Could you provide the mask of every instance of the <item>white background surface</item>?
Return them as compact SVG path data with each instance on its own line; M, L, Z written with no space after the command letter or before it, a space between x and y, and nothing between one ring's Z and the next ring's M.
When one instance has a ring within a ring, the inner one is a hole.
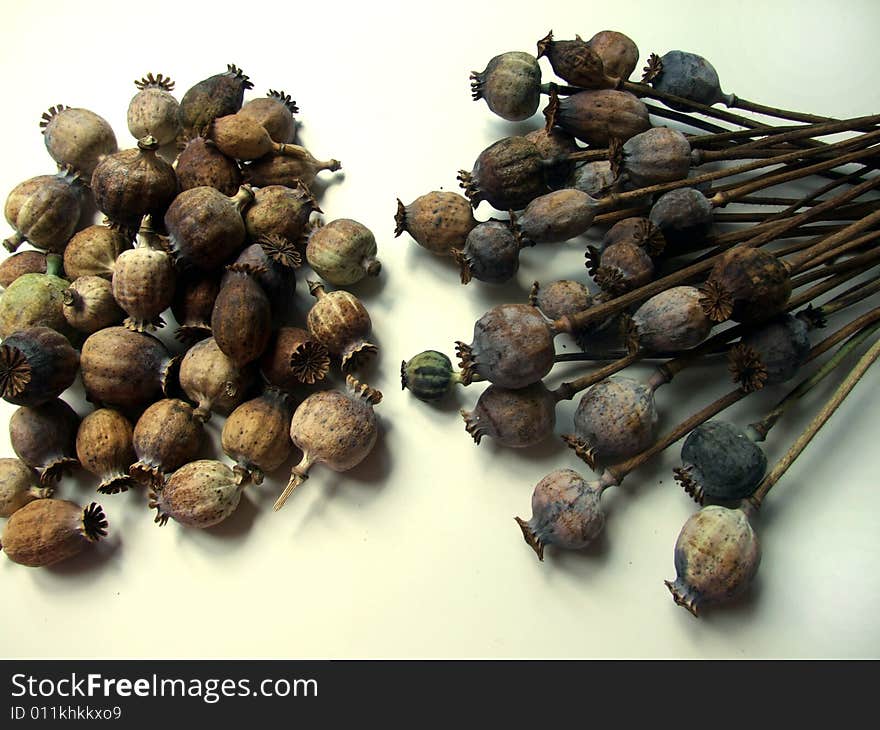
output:
M499 449L488 438L477 448L465 432L456 408L476 402L477 385L439 409L420 403L398 388L399 361L429 346L453 354L454 339L469 341L473 322L493 303L525 299L531 281L583 275L581 245L527 249L516 286L491 289L476 282L462 288L452 266L417 247L406 235L393 239L395 197L408 201L433 189L457 189L455 175L492 141L526 125L508 125L470 98L468 74L505 50L529 50L551 27L560 39L611 28L630 34L643 55L679 48L705 54L718 70L725 90L762 102L841 117L880 112L878 87L880 7L876 2L580 3L436 3L424 6L251 3L222 9L202 3L44 3L5 4L0 25L0 57L6 79L1 141L0 192L53 169L37 125L41 112L57 103L90 108L111 121L122 147L133 146L124 122L134 80L149 71L173 76L178 97L194 83L235 63L253 79L252 97L272 88L289 91L301 107L301 137L316 156L341 158L346 175L321 200L327 218L355 217L376 232L384 267L380 283L354 287L371 312L382 358L367 375L386 395L378 409L384 434L374 454L356 471L340 476L319 468L277 515L269 509L285 478L284 470L251 492L236 516L219 528L202 532L154 525L141 491L102 498L113 536L95 551L56 568L34 571L0 558L0 654L5 656L490 657L655 657L876 656L880 650L876 441L879 373L872 372L771 495L757 525L765 555L749 598L696 619L674 604L662 580L674 577L671 552L680 527L695 508L671 479L677 448L603 497L609 520L603 537L585 554L549 550L542 565L524 543L512 516L529 517L533 484L556 466L587 470L558 440L519 453ZM657 395L664 430L730 387L719 365L687 373ZM808 418L807 409L779 424L766 444L772 464ZM755 419L785 391L778 389L731 412L742 425ZM94 496L89 478L61 482L59 496L85 502ZM575 402L560 408L557 432L566 432ZM302 284L297 294L303 313L310 303ZM0 455L13 455L3 427ZM209 431L218 442L221 419L213 419ZM14 408L1 404L3 424Z

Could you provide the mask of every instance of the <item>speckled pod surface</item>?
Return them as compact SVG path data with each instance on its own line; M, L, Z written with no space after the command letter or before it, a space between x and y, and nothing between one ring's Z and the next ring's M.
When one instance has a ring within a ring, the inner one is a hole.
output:
M218 346L239 368L258 359L268 345L272 329L272 312L270 302L266 294L254 276L256 272L248 267L244 270L236 271L231 279L223 285L216 299L212 313L211 326L213 337Z
M234 469L236 481L243 482L250 481L256 484L262 483L264 474L278 469L288 458L291 452L290 424L293 411L289 398L280 391L271 388L260 396L241 404L227 418L221 434L221 442L224 453L237 464Z
M253 87L247 76L233 64L227 64L227 71L210 77L199 82L187 90L180 102L179 119L183 135L187 139L202 134L215 118L237 112L242 106L244 91Z
M335 171L341 169L341 163L336 159L318 160L303 146L288 144L284 155L267 155L244 166L243 170L246 181L255 186L262 187L273 185L280 185L293 188L300 183L310 187L319 172L324 170Z
M111 283L101 276L88 275L77 278L63 294L63 313L69 325L81 333L90 334L101 329L122 323L126 314L119 306L114 298Z
M174 86L174 82L161 74L156 75L150 74L135 83L138 91L130 101L127 111L127 125L129 131L135 139L140 139L148 135L153 136L161 146L175 141L180 131L179 112L179 101L170 93Z
M557 125L583 142L596 147L607 147L612 138L623 142L651 127L647 108L638 98L627 92L610 89L580 91L570 97L558 99L558 108L554 113L552 101L550 107L545 111L550 125Z
M343 369L349 369L365 358L373 356L378 352L378 348L366 340L372 330L372 322L366 309L357 297L344 290L325 292L322 286L314 282L310 282L310 290L317 300L307 314L307 325L310 332L315 339L326 347L331 354L340 356Z
M75 444L76 435L80 422L80 416L66 403L58 398L34 407L22 406L15 411L9 420L10 443L17 456L26 464L38 472L42 486L47 486L50 482L59 480L63 472L77 464Z
M372 231L358 221L343 218L334 220L314 230L310 236L306 250L306 257L310 266L321 278L335 286L353 285L367 276L378 276L382 266L377 258L377 243Z
M9 517L16 511L33 500L50 497L54 491L50 488L40 487L34 471L17 458L0 458L0 517Z
M691 167L691 147L686 137L681 132L665 127L655 127L632 137L623 144L621 151L621 174L632 187L641 187L686 178Z
M136 458L132 443L133 429L131 422L120 412L112 409L101 408L94 411L86 416L79 425L76 438L76 455L82 467L99 478L97 491L101 493L114 493L127 490L133 482L127 471Z
M298 327L280 327L275 333L272 341L260 360L260 373L270 385L288 391L301 384L313 384L324 379L330 367L329 351L323 345L312 337L308 331Z
M251 118L258 122L267 132L274 141L282 143L292 143L295 139L297 126L294 115L299 111L296 102L292 100L291 96L283 91L270 90L265 97L252 99L243 104L238 113Z
M256 189L253 203L246 209L244 217L248 237L254 242L265 236L278 236L301 248L305 245L301 242L308 228L310 218L313 213L320 211L317 201L307 187L300 183L289 187L282 185L270 185Z
M470 202L464 196L448 191L432 191L415 199L411 204L405 206L398 198L395 237L406 231L415 240L417 244L437 255L445 256L452 254L453 250L463 248L468 234L477 224Z
M593 298L588 288L582 283L571 280L558 280L545 284L534 283L530 297L530 302L535 306L548 318L552 320L584 310L593 305Z
M0 288L7 288L15 279L25 274L32 273L45 274L47 269L46 254L38 251L27 250L15 254L6 258L0 265Z
M648 352L676 352L694 347L702 342L708 335L713 325L702 309L700 289L690 286L679 286L660 293L644 302L632 316L638 346Z
M111 126L105 119L87 109L66 107L60 105L52 108L42 115L41 127L46 148L52 158L61 166L69 166L83 175L86 180L90 179L96 166L105 156L115 153L118 149L115 135Z
M135 424L132 441L137 460L130 468L129 473L136 478L149 483L161 482L164 474L172 472L197 456L204 434L202 422L188 403L178 399L162 399L147 408Z
M156 522L164 525L170 517L188 527L204 529L220 523L234 513L240 503L242 487L235 482L232 469L219 461L209 460L199 460L187 464L176 471L167 479L162 487L151 492L150 507L157 510Z
M619 78L612 77L607 73L602 59L590 45L578 36L575 40L555 41L551 32L537 43L539 57L546 56L557 76L575 86L586 89L598 89L611 88L617 85Z
M214 188L226 196L233 196L242 184L243 178L241 170L237 162L220 152L213 143L200 136L190 140L179 154L175 164L180 190L184 191L205 186Z
M546 178L544 161L536 145L523 137L506 137L497 141L480 153L471 172L460 171L459 181L474 208L483 200L499 210L520 210L535 198L550 191Z
M509 281L519 269L519 254L522 247L522 239L518 231L506 222L491 220L479 224L469 232L464 248L460 251L455 251L453 255L460 267L460 280L465 285L473 278L486 283L499 284Z
M239 368L218 346L212 336L193 345L184 356L181 362L179 376L181 386L189 399L197 404L196 412L201 419L208 420L212 411L222 414L227 414L244 400L254 378L250 370Z
M38 176L16 186L8 196L5 207L5 215L8 223L13 227L15 234L4 241L4 246L12 252L23 242L27 241L36 248L50 252L61 253L75 230L81 215L81 197L72 177L60 173L56 175Z
M70 338L76 338L75 330L68 324L63 312L63 293L71 283L60 276L60 262L57 256L49 257L47 274L30 273L19 276L0 296L0 338L5 338L17 331L39 326L49 327Z
M92 225L74 234L65 248L63 264L65 273L73 280L81 276L94 275L110 279L115 268L116 258L125 250L131 248L133 238L122 232L103 225Z
M481 395L472 411L461 411L468 432L478 445L485 435L508 447L523 448L539 443L552 434L555 424L556 397L541 381L524 388L512 390L491 385Z
M509 121L522 121L531 117L537 110L540 100L541 70L536 58L529 53L514 51L500 54L492 58L482 72L473 71L471 75L471 87L474 100L483 99L492 112Z
M588 194L576 189L564 189L545 194L531 201L520 216L516 219L520 230L525 238L536 243L562 242L583 234L591 227L599 203Z
M724 253L713 268L703 288L703 306L708 316L715 322L731 319L738 322L753 322L767 319L783 309L791 294L791 280L783 262L767 251L755 248L734 248Z
M171 258L166 252L139 245L136 249L123 252L118 258L112 279L112 289L114 298L121 308L129 315L125 321L125 326L136 331L142 331L164 326L164 322L159 315L172 303L175 291L176 275Z
M604 30L595 34L586 44L601 58L606 74L624 80L628 80L637 67L640 56L639 50L634 41L624 34L616 31Z

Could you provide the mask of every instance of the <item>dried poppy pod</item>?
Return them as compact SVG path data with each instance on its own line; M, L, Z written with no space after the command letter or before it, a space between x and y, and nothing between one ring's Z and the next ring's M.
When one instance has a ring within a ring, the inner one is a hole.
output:
M540 285L537 281L533 284L529 299L530 304L538 308L544 316L552 320L581 311L593 305L593 298L586 286L579 282L571 280L558 280L545 285Z
M214 188L205 186L191 189L179 194L168 209L164 220L173 252L185 263L203 270L218 269L240 249L247 237L242 214L244 209L252 202L254 195L250 187L243 184L234 197L228 197Z
M225 195L232 196L237 192L243 181L242 172L237 162L220 152L212 142L199 136L188 141L178 156L174 165L181 192L203 186L215 188Z
M261 485L265 473L275 471L289 458L292 447L290 428L293 406L288 396L276 388L270 387L260 396L238 406L229 416L223 426L221 442L224 453L237 464L233 468L236 483L242 484L248 482Z
M137 461L130 466L128 474L141 481L150 485L161 483L166 473L170 473L197 457L204 435L203 422L187 402L174 398L160 400L145 410L134 426L132 441Z
M641 217L629 217L621 220L614 224L605 234L602 241L603 249L620 242L632 243L644 249L650 256L656 256L663 252L665 245L665 239L662 231L647 218Z
M171 256L162 249L162 241L154 231L149 217L145 215L139 231L135 248L124 252L118 257L112 279L112 293L119 306L129 315L124 322L124 326L134 331L141 332L163 327L164 321L159 314L169 307L174 297L176 276Z
M181 361L179 377L181 387L189 399L198 404L194 415L205 422L210 419L212 411L226 415L245 399L253 380L251 371L237 367L232 360L221 351L212 336L194 345L188 350Z
M452 388L456 384L462 384L461 374L453 369L450 359L443 353L433 350L428 350L417 354L408 360L401 363L401 383L402 389L409 389L415 397L427 402L437 401L444 397Z
M768 319L783 309L791 294L791 281L785 264L764 249L738 247L726 251L715 265L702 289L701 305L709 318L715 323L731 319L738 322L753 322Z
M292 144L287 144L283 155L267 155L246 165L243 170L246 182L258 187L265 187L271 185L280 185L294 188L298 181L307 186L311 186L319 172L324 170L334 172L343 168L341 163L338 159L318 160L304 147Z
M61 277L61 258L54 254L47 257L47 272L43 274L26 274L19 277L0 295L0 338L4 338L17 331L38 326L48 327L70 338L77 336L63 315L63 292L69 287L70 282Z
M483 98L490 110L497 115L509 121L524 121L536 113L540 101L541 85L541 71L536 58L530 54L523 52L506 52L492 58L482 72L474 71L470 74L472 95L475 102Z
M505 447L522 448L538 444L552 433L555 426L555 409L558 398L540 382L515 390L492 385L483 392L472 412L462 409L460 413L465 422L466 430L478 445L484 436L491 437Z
M646 300L636 311L628 322L626 334L628 347L631 352L642 350L648 352L674 352L686 350L698 345L708 336L713 324L701 307L701 290L691 286L673 287Z
M537 45L538 51L538 58L547 57L555 73L570 84L586 89L607 89L617 87L621 80L619 77L612 77L607 73L602 59L590 45L578 36L572 41L555 41L551 30Z
M518 271L520 250L526 245L522 236L517 228L509 222L491 220L479 224L469 233L464 248L453 252L453 256L460 267L460 277L462 284L468 284L473 278L486 283L501 284L510 280Z
M295 272L301 265L302 259L294 244L282 237L273 235L262 236L254 243L246 247L236 259L235 264L250 266L255 272L256 279L272 302L282 305L292 297L296 286ZM230 271L225 273L221 281L221 287L230 279L238 275Z
M102 159L118 150L115 134L107 121L95 113L85 109L56 105L43 114L40 123L46 147L51 157L62 167L68 166L83 175L85 180L90 180L94 170Z
M313 230L309 238L306 250L306 257L310 266L321 278L335 286L345 286L356 283L366 276L378 276L381 270L381 262L376 258L377 246L373 233L364 225L355 220L342 218L334 220Z
M42 499L51 497L54 489L37 486L37 480L32 469L16 458L0 458L0 517L9 517L17 510L36 499Z
M691 146L683 133L666 127L654 127L632 137L621 145L613 146L613 157L611 164L621 182L634 188L644 187L659 183L683 179L687 177L692 164Z
M86 416L79 425L76 437L76 455L82 467L99 478L98 493L112 494L127 491L134 483L128 472L129 467L136 458L133 446L133 430L131 422L117 410L102 408L94 411Z
M483 199L498 210L520 210L535 198L549 192L546 171L550 165L542 156L536 145L523 137L506 137L494 143L480 153L471 171L459 170L458 178L466 196L475 208Z
M154 137L160 146L171 143L177 138L180 131L179 112L179 103L171 93L175 85L172 79L161 74L155 75L149 73L144 77L134 83L138 91L130 101L127 112L127 126L133 137L139 140L148 135Z
M713 224L713 206L702 192L693 188L683 188L664 193L652 206L649 216L651 223L662 232L665 241L674 246L684 246L699 245L711 232Z
M223 521L233 514L240 503L242 486L235 482L233 471L226 464L212 460L198 460L185 465L172 474L160 488L153 488L150 493L149 507L158 511L154 522L165 525L169 517L186 526L201 529L211 527Z
M738 343L731 347L729 357L729 366L734 382L738 383L747 391L757 390L767 385L779 384L792 378L804 363L810 351L809 326L801 318L786 314L781 314L763 325L745 334Z
M555 92L551 93L550 101L544 112L549 128L557 125L570 134L589 145L597 147L607 147L613 138L623 142L651 127L647 107L636 97L628 92L611 89L583 90L561 100Z
M14 234L3 241L4 247L11 252L16 250L21 243L28 242L36 248L50 252L61 253L74 232L81 216L82 206L78 173L66 168L55 175L44 175L28 179L15 187L7 198L4 211L7 222L14 230Z
M415 199L411 204L405 206L399 198L395 218L395 237L406 231L420 246L437 255L451 255L454 250L463 248L468 234L477 224L470 202L463 196L449 191L433 191Z
M718 102L723 102L729 106L733 104L734 96L723 92L720 87L719 77L713 66L704 58L692 53L675 50L669 52L658 58L656 54L652 54L647 68L650 82L655 89L664 93L682 97L701 104L712 105ZM689 111L689 107L669 102L669 107L682 111Z
M313 337L327 348L330 353L341 357L341 364L344 371L357 367L378 353L378 347L366 340L372 329L371 319L367 311L358 298L346 291L340 290L325 293L323 285L317 282L308 282L310 292L317 300L308 313L307 318L307 326Z
M256 189L254 201L245 211L245 224L248 236L254 242L265 236L282 239L287 242L283 250L289 250L290 245L304 247L303 239L309 228L309 221L312 214L321 212L317 202L310 190L298 179L292 187L281 185L270 185ZM290 266L295 265L291 262L283 262Z
M597 284L603 291L615 296L644 285L653 280L655 270L653 260L644 248L634 243L623 240L604 248L600 254L595 247L588 247L587 256L587 267Z
M12 562L31 567L43 567L55 564L75 556L91 545L106 536L108 524L101 506L93 502L85 509L72 502L54 499L40 499L30 503L15 512L7 521L1 538L3 551Z
M566 182L566 187L579 190L597 198L605 194L613 185L615 181L615 177L612 171L610 162L606 160L584 163L576 166Z
M238 113L251 118L258 122L268 133L272 140L283 143L292 143L296 135L296 122L294 117L299 111L295 101L283 91L270 90L265 97L250 100L243 105Z
M256 278L260 270L248 264L235 263L226 268L235 275L223 285L215 301L211 321L212 334L218 346L239 368L258 359L267 347L272 331L272 311L270 301Z
M76 456L75 441L80 419L76 412L65 402L59 399L54 399L39 406L22 406L15 411L9 420L10 442L17 456L26 464L38 472L41 486L45 486L60 479L63 472L67 472L78 463Z
M568 240L584 233L589 229L599 208L598 200L579 190L567 188L545 194L532 200L517 219L517 224L524 238L535 243L560 242Z
M249 115L238 113L216 118L209 129L208 136L222 153L232 158L243 161L256 160L270 154L300 157L302 148L296 145L291 145L273 140L260 122Z
M37 406L50 401L57 397L73 383L79 368L79 354L64 336L47 327L39 326L15 332L7 337L0 346L0 398L17 405Z
M580 150L575 138L571 135L558 128L547 129L542 127L526 134L525 138L535 144L544 159L551 160L555 158L563 158L547 169L547 182L554 189L569 187L566 182L574 170L576 162L564 161L564 157Z
M175 333L175 338L180 341L192 344L211 335L210 319L214 304L220 289L221 272L204 272L193 269L179 276L175 288L175 293L171 303L171 310L179 326Z
M184 138L189 139L202 134L208 128L215 118L236 113L242 106L244 90L254 88L247 76L234 65L228 63L226 72L212 76L197 83L186 92L181 100L179 110L179 120Z
M124 251L131 248L133 236L128 233L102 225L92 225L74 234L64 250L64 272L73 280L82 276L96 275L111 280L117 257Z
M282 507L294 489L308 479L310 468L316 464L321 464L337 472L349 471L363 461L373 449L378 437L378 426L373 407L381 401L383 395L349 375L346 379L346 392L334 390L320 391L309 396L297 408L290 423L290 436L293 444L303 452L302 460L291 471L290 480L273 507L276 511Z
M80 363L82 379L87 398L91 403L111 405L126 409L137 409L155 401L170 387L178 359L172 356L159 340L147 334L132 331L124 327L118 326L101 330L89 336L83 344Z
M161 219L179 190L175 170L157 154L159 144L155 137L149 135L139 139L136 148L124 150L105 157L96 168L91 178L91 186L97 208L106 215L112 226L131 229L136 228L145 215L152 215Z
M122 323L126 313L119 306L114 298L111 283L101 276L84 276L76 279L62 294L64 316L71 327L86 334L91 334L101 329Z
M283 390L290 390L301 384L313 384L324 379L329 370L330 362L328 350L306 330L295 327L280 327L276 332L274 338L260 360L260 372L267 383Z
M0 288L6 288L20 276L31 273L44 274L47 268L46 253L28 250L17 253L5 259L0 265Z
M675 581L664 581L676 602L698 617L704 606L729 600L745 590L757 572L761 556L760 543L749 521L750 505L745 502L741 508L734 509L713 505L704 507L688 519L681 531L675 545L674 562L677 575Z
M624 81L628 80L635 70L638 64L640 56L639 50L634 41L624 34L616 31L605 30L597 32L586 44L602 59L605 72L613 78L618 78Z

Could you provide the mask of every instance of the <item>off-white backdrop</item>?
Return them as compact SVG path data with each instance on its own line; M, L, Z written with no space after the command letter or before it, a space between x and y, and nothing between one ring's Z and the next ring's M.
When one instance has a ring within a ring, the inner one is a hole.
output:
M141 491L100 498L110 520L111 538L91 554L49 570L23 569L0 556L0 654L7 656L490 657L649 657L872 656L880 650L876 441L879 373L871 373L772 494L757 524L765 557L749 598L697 620L673 603L662 581L674 576L671 550L681 525L695 508L671 479L677 448L605 495L608 527L596 546L581 554L548 550L543 564L523 542L513 516L529 517L532 486L555 466L587 470L558 440L518 453L497 449L490 439L477 448L466 434L456 409L477 400L477 385L442 407L429 407L399 390L399 361L429 346L452 354L454 340L469 340L473 323L491 304L525 298L530 282L583 274L581 246L527 249L515 287L460 286L452 266L420 249L406 235L393 239L395 197L408 201L431 189L456 189L455 173L500 136L539 125L507 125L469 97L468 74L505 50L529 50L551 27L562 38L609 28L626 31L646 54L680 48L705 54L718 69L725 89L762 102L841 117L880 112L878 85L880 8L876 2L647 2L367 3L347 6L324 3L74 3L46 1L3 6L0 51L6 81L1 141L0 190L53 169L37 125L43 110L58 103L90 108L111 121L122 147L131 146L124 115L137 78L149 71L172 75L179 95L195 82L234 63L251 75L257 95L272 87L290 92L301 106L302 140L317 155L342 159L345 176L329 185L321 203L327 218L354 217L375 231L384 268L378 283L354 287L371 312L381 359L366 375L386 396L377 409L382 427L381 444L360 469L340 476L319 468L279 514L270 511L284 472L249 492L239 512L222 527L202 532L154 525ZM665 428L727 389L720 365L691 372L657 396ZM808 408L781 424L766 445L772 463L807 419ZM59 495L82 502L94 497L88 478L61 482ZM779 391L732 412L744 424L773 402ZM566 431L574 403L561 408L557 432ZM309 304L302 283L296 295L302 312ZM12 455L4 426L0 455ZM0 405L4 424L14 408ZM220 418L208 430L218 440Z

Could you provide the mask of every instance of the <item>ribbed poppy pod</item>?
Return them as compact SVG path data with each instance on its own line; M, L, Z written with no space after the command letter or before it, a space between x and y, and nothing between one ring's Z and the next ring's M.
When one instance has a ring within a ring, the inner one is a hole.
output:
M688 52L673 50L658 58L656 54L652 54L648 66L648 80L658 91L688 99L701 104L710 105L720 102L730 105L733 101L733 96L726 94L721 90L719 78L715 69L704 57ZM668 103L669 107L682 111L689 111L689 107L680 104Z
M266 235L259 238L256 242L244 248L235 261L236 265L247 265L255 271L256 279L272 302L282 305L292 297L296 286L295 270L301 266L302 258L295 246L286 239L276 235ZM221 288L231 278L237 275L228 270L221 281Z
M124 251L132 247L133 235L102 225L92 225L74 234L65 248L63 262L65 274L73 280L82 276L96 275L111 280L117 257Z
M161 219L178 192L177 178L173 167L157 155L159 144L155 137L148 135L138 140L137 148L124 150L107 156L99 163L91 177L91 186L96 206L109 220L112 225L123 228L136 228L145 215L151 215Z
M272 333L272 311L269 299L256 278L260 270L247 264L237 264L228 267L228 271L234 274L222 287L215 301L211 321L212 334L219 348L240 368L258 359L267 347Z
M346 377L346 391L330 390L321 391L308 396L297 408L290 423L290 436L293 444L303 452L302 460L292 469L288 484L274 505L275 510L280 509L296 487L309 478L309 473L314 464L321 464L336 472L348 471L358 465L370 454L378 438L378 426L373 407L381 401L383 394L350 376Z
M682 132L666 127L654 127L632 137L618 148L619 152L611 165L616 165L619 177L623 183L635 188L687 178L692 162L690 144Z
M171 386L179 358L172 357L161 341L150 335L132 331L124 327L118 326L100 330L89 336L83 344L80 362L82 379L87 398L91 403L115 406L125 409L136 409L146 406L161 397Z
M275 471L289 458L292 448L290 425L293 409L290 397L278 389L270 387L261 395L238 406L225 421L221 437L221 442L224 453L237 464L233 468L235 482L242 484L248 482L261 485L265 474Z
M130 466L136 459L133 444L133 428L131 423L123 414L113 409L102 408L94 411L86 416L79 425L76 438L76 455L83 468L99 478L97 492L108 494L123 492L130 488L134 483L128 472Z
M635 70L638 64L640 56L639 50L634 41L624 34L616 31L605 30L597 32L586 44L602 59L605 72L610 76L624 80L628 80Z
M434 254L444 256L451 255L453 250L463 248L469 233L477 224L470 202L462 195L447 191L432 191L415 199L411 204L405 205L398 198L395 219L395 238L406 231L417 244Z
M17 510L36 499L41 499L51 497L54 489L38 486L36 477L32 469L16 458L0 458L0 517L9 517Z
M663 252L665 245L665 239L662 232L649 219L642 217L629 217L616 222L605 234L602 241L603 248L607 248L617 243L624 242L634 244L646 250L649 255L656 256Z
M508 222L492 220L479 224L469 233L464 248L453 252L453 256L460 267L460 279L463 284L469 283L473 278L486 283L499 284L509 281L518 271L520 251L524 245L522 236L515 226Z
M4 338L17 331L38 326L48 327L70 338L76 338L76 331L68 324L63 312L63 292L70 286L70 282L61 277L61 258L54 254L47 257L47 270L45 274L26 274L19 277L0 295L0 338Z
M523 52L506 52L492 58L482 72L474 71L470 74L472 95L475 102L483 98L490 110L497 115L509 121L524 121L536 113L540 101L541 85L541 71L536 58L530 54Z
M472 411L462 409L460 413L465 422L465 428L478 445L486 435L504 446L514 448L523 448L539 443L552 434L555 424L555 412L557 397L540 382L516 390L490 385L481 395Z
M320 160L314 157L309 150L299 145L287 144L283 155L273 154L267 155L244 166L243 170L246 181L257 187L265 187L271 185L280 185L294 188L299 182L310 187L320 171L336 172L342 168L341 162L336 159Z
M280 327L276 332L271 343L260 360L260 372L266 382L275 387L288 392L299 385L306 384L311 385L324 379L330 367L330 360L328 350L306 330L295 327Z
M587 482L575 471L568 469L558 469L551 472L537 483L532 496L532 517L527 521L518 517L514 518L522 530L525 541L535 551L540 561L544 560L544 550L547 545L552 545L565 549L579 550L588 547L604 529L605 515L600 506L600 500L604 488L598 482Z
M701 303L708 317L714 322L721 322L729 319L746 323L766 320L782 310L788 301L792 288L790 276L783 262L763 249L746 247L736 247L724 253L715 265L702 289Z
M82 210L82 200L77 173L65 169L54 175L44 175L29 179L16 186L7 197L4 210L6 220L14 230L14 234L3 241L3 245L11 253L26 241L36 248L49 252L62 253L78 224Z
M543 315L549 319L554 320L589 308L593 303L593 298L586 286L579 282L571 280L557 280L544 285L534 282L529 299L530 303L539 309Z
M708 336L713 324L701 307L701 290L691 286L678 286L669 289L646 300L631 317L626 335L628 347L632 353L641 350L648 352L677 352L692 348L700 344Z
M148 135L154 137L160 146L174 142L180 132L179 103L171 93L175 85L172 79L161 74L155 75L149 72L146 76L134 83L138 91L130 101L127 112L127 124L129 131L135 139L140 139Z
M204 421L210 420L212 411L226 415L245 399L254 379L251 370L240 368L220 350L212 336L193 345L184 356L181 362L179 376L180 384L187 397L197 405L194 416Z
M79 354L64 336L49 328L39 326L15 332L7 337L0 346L0 395L4 400L17 405L37 406L52 400L73 384L79 369Z
M556 75L573 85L587 89L598 89L615 88L620 82L621 78L610 76L606 71L603 60L590 45L578 36L572 41L555 41L551 31L537 43L538 58L547 57Z
M550 101L544 112L548 127L557 126L587 144L596 147L607 147L612 139L624 142L651 127L647 107L635 96L627 92L612 89L584 90L562 99L551 93Z
M80 422L80 417L67 403L59 399L54 399L38 406L21 406L12 415L9 422L10 442L17 456L28 466L36 470L42 486L46 486L53 481L59 480L64 472L69 472L72 467L78 464L75 446L76 435Z
M86 109L66 107L62 105L56 105L43 114L40 123L46 148L53 160L63 167L68 166L83 175L85 180L90 180L94 170L102 159L118 150L116 138L112 128L108 122L97 114Z
M454 370L450 359L443 353L433 350L428 350L417 354L408 360L401 363L401 383L402 389L409 389L415 397L427 402L439 401L452 389L455 384L460 384L462 380L460 373Z
M309 237L306 252L306 257L310 266L322 279L335 286L353 285L367 276L378 276L381 270L381 262L376 258L377 246L374 234L364 225L355 220L342 218L334 220L313 230Z
M229 196L235 195L244 180L239 164L219 151L214 143L199 135L187 142L185 147L178 156L174 165L178 180L180 190L184 191L203 186L212 187Z
M246 239L243 211L254 199L253 191L243 184L234 196L229 197L214 188L205 186L184 191L176 197L165 215L164 220L172 250L184 263L203 270L218 269L240 250Z
M228 63L226 72L214 75L197 83L186 92L181 100L179 110L179 119L183 135L187 140L202 134L216 118L235 113L242 107L244 91L254 87L247 76L234 65Z
M793 377L804 363L810 351L809 327L801 318L786 314L781 314L772 320L745 334L738 343L731 347L729 358L729 368L735 382L739 383L746 391L753 391L765 386L786 382Z
M699 190L692 188L681 188L661 195L651 208L649 219L654 226L661 231L666 242L673 246L688 246L699 245L711 232L713 224L713 206L707 197Z
M305 247L305 235L309 229L309 222L312 214L321 212L316 199L308 188L298 180L291 188L281 185L270 185L256 190L253 203L246 210L244 219L248 236L253 242L265 237L270 237L274 240L281 239L286 242L283 246L283 250L289 250L291 246L301 249ZM292 260L286 265L293 266Z
M577 165L566 182L566 187L572 188L588 194L595 198L602 197L614 184L615 178L609 161L595 161Z
M676 603L682 606L695 616L699 616L704 606L728 601L746 590L756 574L760 564L761 552L759 540L749 521L750 506L746 503L736 510L716 505L706 506L687 520L677 539L674 552L674 562L677 575L675 581L665 581Z
M44 274L47 269L46 253L28 250L14 254L5 259L0 265L0 288L6 288L20 276L31 273Z
M239 506L243 485L236 483L232 469L222 462L211 460L198 460L185 465L173 473L163 485L154 487L150 492L149 508L158 510L154 522L164 526L170 517L184 526L202 529L216 525L230 517Z
M161 483L165 475L174 471L197 456L204 437L203 421L189 404L182 400L170 398L158 401L146 409L134 425L132 441L137 461L130 466L129 473L138 480L151 485Z
M101 329L122 323L126 314L119 306L114 298L111 283L100 276L85 276L77 278L62 295L64 316L71 327L88 335Z
M552 161L556 158L574 153L580 149L574 137L558 128L547 129L545 126L526 134L525 138L535 144L544 159ZM575 167L575 162L558 160L547 168L547 181L551 188L555 189L567 187L566 182Z
M94 502L84 509L71 501L52 499L41 499L31 502L15 512L7 521L0 539L3 551L12 562L31 567L43 567L56 564L73 557L106 536L108 524L102 508Z
M193 269L178 277L174 297L171 303L171 311L179 326L175 333L175 339L191 344L212 334L210 322L215 300L220 290L221 275L219 271L205 272Z
M605 248L596 258L594 250L588 249L588 267L597 285L604 291L616 296L644 285L653 279L655 270L653 261L644 248L632 242L622 240Z
M378 353L378 347L367 340L373 326L368 312L358 298L346 291L340 290L326 292L320 283L309 281L309 291L317 300L307 314L307 326L312 336L327 348L330 353L340 357L343 372L357 367Z
M239 113L220 117L214 120L208 132L209 137L221 152L229 157L244 161L255 160L270 154L286 155L290 152L295 157L301 157L301 147L287 144L273 140L262 124L251 116Z
M483 199L498 210L520 210L535 198L550 191L546 175L548 166L536 145L523 137L506 137L494 143L480 153L471 172L460 170L458 178L466 196L475 208Z
M272 140L283 143L292 143L296 135L296 121L294 115L300 111L291 96L283 91L270 90L265 97L250 100L243 105L238 113L251 118L258 122L268 133Z
M599 206L598 201L588 194L576 189L567 188L545 194L531 201L516 221L520 231L525 239L537 243L562 242L583 234L591 227Z

